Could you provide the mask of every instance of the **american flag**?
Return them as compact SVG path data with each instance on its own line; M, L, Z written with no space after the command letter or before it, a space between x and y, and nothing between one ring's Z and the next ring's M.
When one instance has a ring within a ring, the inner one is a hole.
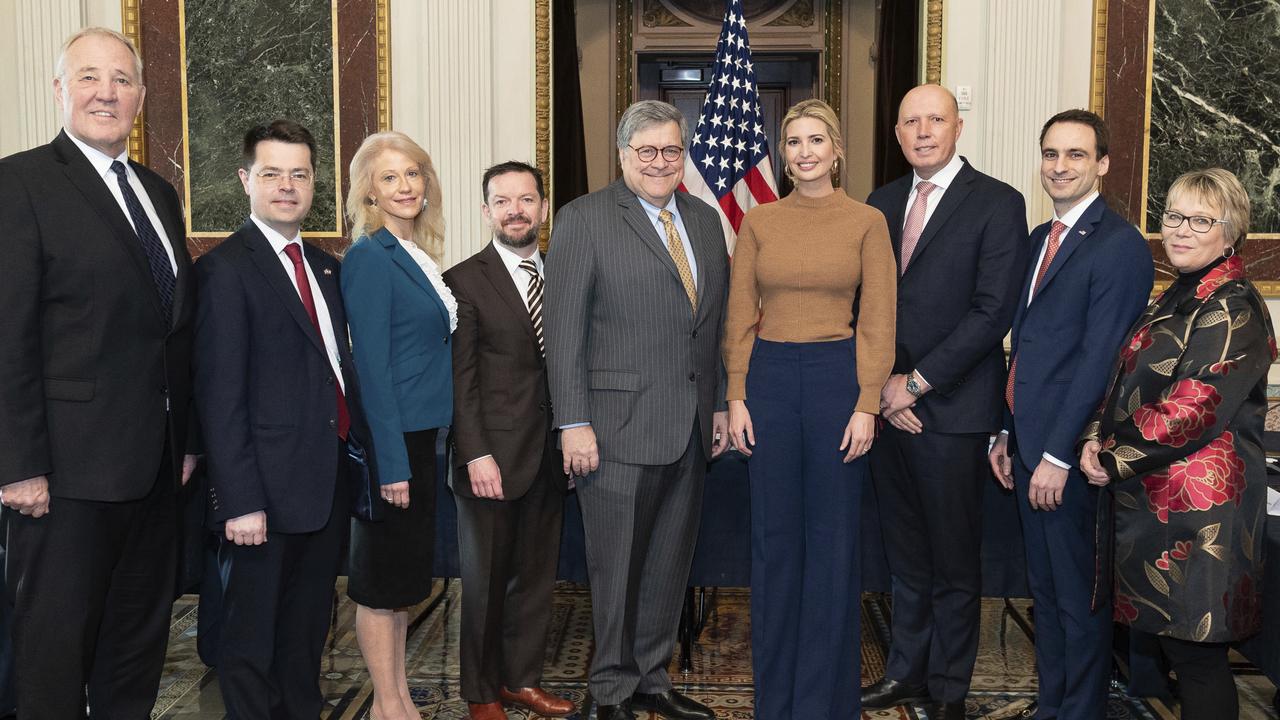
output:
M715 67L686 158L683 189L715 206L720 214L728 250L732 254L738 229L746 211L753 206L777 200L777 193L763 121L741 0L728 0L717 47Z

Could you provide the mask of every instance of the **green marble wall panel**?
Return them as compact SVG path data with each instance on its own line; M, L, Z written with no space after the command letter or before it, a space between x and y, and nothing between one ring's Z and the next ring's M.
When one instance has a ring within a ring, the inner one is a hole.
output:
M1275 0L1156 0L1155 37L1152 68L1151 127L1147 195L1147 231L1158 232L1165 192L1178 175L1188 170L1220 165L1238 175L1249 192L1253 206L1252 233L1280 234L1280 3Z
M249 214L248 202L237 176L245 131L251 126L284 117L299 121L314 134L317 144L315 198L303 231L338 233L335 152L334 57L332 4L325 0L184 0L184 4L190 201L193 233L224 233L236 230Z

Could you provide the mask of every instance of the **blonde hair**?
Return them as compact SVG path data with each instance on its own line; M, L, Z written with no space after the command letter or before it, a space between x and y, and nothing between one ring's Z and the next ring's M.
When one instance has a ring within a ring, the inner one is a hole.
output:
M1208 168L1184 173L1175 180L1167 192L1166 207L1175 197L1182 196L1198 199L1219 208L1228 227L1226 235L1231 240L1230 244L1237 252L1241 250L1248 232L1251 208L1250 200L1246 191L1237 177L1229 171L1221 168Z
M781 131L782 141L785 145L788 124L800 118L811 118L820 120L826 125L828 134L834 147L835 153L838 160L845 160L845 150L842 135L839 129L839 120L834 110L826 103L819 99L808 99L793 105L786 113L781 123ZM833 163L832 173L836 172L837 165Z
M351 234L353 238L371 234L385 225L381 210L370 200L373 184L374 163L383 150L393 150L403 154L418 165L424 177L426 206L414 221L412 237L406 239L413 242L437 262L441 262L444 239L444 220L442 210L442 195L439 180L430 156L425 150L405 134L397 131L387 131L371 135L364 140L354 155L349 167L350 188L346 201L346 213L351 224Z
M67 38L61 46L54 65L54 77L65 83L67 69L65 65L68 51L75 42L85 37L94 36L107 37L118 41L128 48L133 57L134 63L135 79L137 83L143 84L143 63L139 51L132 40L118 31L103 27L92 26L83 28Z

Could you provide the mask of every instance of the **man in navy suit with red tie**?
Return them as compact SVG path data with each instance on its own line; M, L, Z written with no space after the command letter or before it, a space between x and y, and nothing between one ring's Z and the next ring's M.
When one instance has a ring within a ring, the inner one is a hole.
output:
M249 221L196 264L200 295L196 327L196 395L201 421L208 430L209 519L225 538L218 556L224 581L218 668L220 686L229 717L238 719L318 718L324 702L319 687L319 669L350 505L345 457L348 437L370 438L361 409L339 285L339 262L301 240L300 229L313 200L315 143L309 131L291 120L279 120L247 131L240 177L252 209Z
M1153 281L1153 263L1146 241L1134 227L1108 208L1096 189L1097 179L1108 172L1108 130L1102 118L1085 110L1067 110L1047 121L1040 136L1042 185L1054 204L1054 218L1031 233L1033 261L1025 277L1013 324L1011 365L1006 386L1003 431L989 452L991 468L1004 487L1016 490L1035 611L1037 668L1039 679L1038 707L1026 716L1040 719L1089 720L1104 717L1110 668L1111 612L1109 603L1092 610L1095 575L1095 520L1100 488L1090 485L1076 466L1078 437L1105 394L1115 358L1129 328L1146 304Z

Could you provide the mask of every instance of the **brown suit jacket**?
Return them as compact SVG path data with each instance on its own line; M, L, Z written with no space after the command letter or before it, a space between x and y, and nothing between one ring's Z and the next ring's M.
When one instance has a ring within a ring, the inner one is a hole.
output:
M454 413L451 433L454 465L459 469L453 491L461 497L474 497L464 468L469 461L492 454L501 470L504 499L513 500L522 497L538 478L545 452L557 453L551 440L553 423L545 360L539 349L527 308L493 243L443 274L458 303L458 326L453 336Z

